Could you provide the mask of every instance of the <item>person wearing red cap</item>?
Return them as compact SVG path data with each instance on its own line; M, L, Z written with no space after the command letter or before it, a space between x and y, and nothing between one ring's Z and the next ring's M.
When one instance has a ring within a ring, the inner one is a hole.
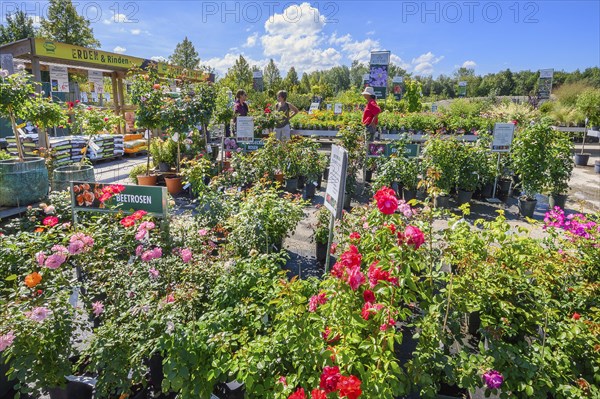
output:
M369 141L373 140L377 130L378 118L378 114L382 112L376 101L376 96L373 87L367 86L362 93L363 97L367 100L367 105L364 110L362 120L362 124L366 127L368 134Z

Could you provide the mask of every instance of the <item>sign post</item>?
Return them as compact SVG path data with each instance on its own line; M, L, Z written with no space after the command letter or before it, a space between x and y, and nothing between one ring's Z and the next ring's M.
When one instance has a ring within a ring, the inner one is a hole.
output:
M515 125L512 123L495 123L493 134L493 139L491 147L492 152L498 152L497 167L498 171L500 167L501 153L506 152L510 152L510 149L514 135ZM493 189L492 198L488 198L487 201L493 203L497 203L501 202L499 199L495 198L496 188L498 181L498 175L496 175Z
M540 73L538 87L538 98L542 100L549 99L551 94L553 78L553 69L543 69L539 71Z
M348 153L344 148L336 145L332 145L328 179L324 205L331 212L326 260L325 267L325 273L329 271L330 255L330 250L332 244L334 224L336 218L341 218L343 209L347 169L348 165Z

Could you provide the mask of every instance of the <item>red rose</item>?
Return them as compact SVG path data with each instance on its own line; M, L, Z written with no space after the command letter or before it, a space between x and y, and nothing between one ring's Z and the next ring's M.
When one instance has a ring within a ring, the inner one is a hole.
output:
M412 246L417 250L425 241L424 235L422 231L418 228L414 226L408 225L405 229L404 233L399 232L398 234L399 244L405 243Z
M580 315L579 313L575 312L574 312L572 316L572 319L575 320L579 320L581 316Z
M342 376L338 382L337 387L339 389L339 393L340 397L346 397L350 399L357 399L362 394L362 390L360 389L361 381L356 377L352 375L348 377Z
M121 218L120 224L124 227L131 227L135 225L135 221L136 219L131 216L133 215L129 216L128 216L122 219Z
M329 393L335 391L339 380L341 376L339 371L339 367L335 366L331 367L329 366L325 366L322 373L320 377L320 385L319 385L321 389L325 390L325 393Z
M398 201L393 190L384 186L374 195L374 199L377 201L377 205L380 211L385 214L393 214L398 207Z
M331 244L330 249L330 254L334 255L336 252L337 246L338 244L334 242L334 243Z
M363 293L363 298L366 303L374 303L375 301L375 294L370 290L365 290Z
M53 216L49 216L45 218L44 217L42 224L49 227L52 227L58 224L59 220L58 217Z
M358 232L352 232L349 237L352 240L360 240L361 236Z
M350 245L349 250L343 253L340 257L340 261L345 267L349 268L360 267L362 258L362 255L358 251L357 247L353 245Z
M311 399L327 399L327 396L325 392L316 388L311 391Z
M144 210L137 210L139 211L135 211L132 215L129 216L135 220L139 220L148 213Z
M330 327L325 327L325 329L322 333L322 338L329 344L334 344L338 342L340 338L341 338L339 334L336 334L336 335L332 337L332 331L328 328Z
M295 392L288 397L288 399L306 399L305 393L303 388L298 388Z

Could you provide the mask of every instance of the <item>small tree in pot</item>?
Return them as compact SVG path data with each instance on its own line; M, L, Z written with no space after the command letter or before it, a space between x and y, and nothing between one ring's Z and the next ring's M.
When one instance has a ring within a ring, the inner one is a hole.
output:
M545 191L549 197L549 208L552 209L556 206L564 208L567 194L569 187L569 182L574 165L573 159L571 155L573 150L573 144L568 134L564 132L556 131L552 131L551 141L547 143L547 147L549 154L547 158L548 164L548 179L545 186Z
M600 125L600 89L588 89L579 95L576 104L577 109L581 111L586 117L586 123L582 146L581 153L575 155L575 161L578 166L586 166L588 162L590 154L584 152L586 136L587 136L587 127Z
M535 195L542 192L548 180L548 165L550 153L547 146L552 137L552 128L547 122L533 124L522 129L517 133L513 144L511 156L512 164L516 173L521 179L520 184L524 193L520 198L520 210L522 215L532 217L536 202Z
M161 126L163 122L161 118L160 110L163 105L163 93L164 89L160 82L156 65L150 65L147 70L135 68L130 71L130 80L132 81L131 90L131 102L137 107L136 114L136 125L141 128L148 129L155 129ZM146 166L146 176L150 176L150 152L148 151ZM147 147L149 150L150 144L150 133L147 136Z

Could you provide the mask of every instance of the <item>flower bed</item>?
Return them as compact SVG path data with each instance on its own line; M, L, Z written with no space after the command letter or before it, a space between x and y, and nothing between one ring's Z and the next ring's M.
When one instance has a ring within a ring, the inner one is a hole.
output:
M580 397L598 395L600 362L598 273L600 232L597 217L565 216L559 209L547 215L548 237L542 240L531 238L523 231L512 235L502 214L494 221L476 221L474 226L456 217L445 230L435 231L432 226L437 214L427 207L414 208L397 199L396 192L384 186L377 192L371 205L355 208L338 227L335 246L330 249L338 260L322 279L288 280L281 268L287 257L270 246L291 231L301 216L301 202L280 195L268 185L256 185L250 193L212 191L208 186L200 194L221 208L202 209L196 217L184 216L173 219L169 230L142 212L126 215L83 216L76 227L70 226L68 203L64 195L53 195L51 204L29 211L27 216L8 225L0 239L0 352L11 367L10 375L22 382L18 389L34 393L65 384L64 375L73 372L68 358L78 353L86 370L98 377L96 390L98 398L117 398L139 386L159 392L177 392L181 398L208 397L217 383L236 380L244 383L248 398L391 398L415 392L425 397L434 397L442 384L473 390L480 387L505 397ZM162 383L148 377L148 359L160 359ZM67 300L78 286L83 307L75 310ZM76 345L81 328L92 333L85 345ZM464 324L467 317L480 320L479 326Z

